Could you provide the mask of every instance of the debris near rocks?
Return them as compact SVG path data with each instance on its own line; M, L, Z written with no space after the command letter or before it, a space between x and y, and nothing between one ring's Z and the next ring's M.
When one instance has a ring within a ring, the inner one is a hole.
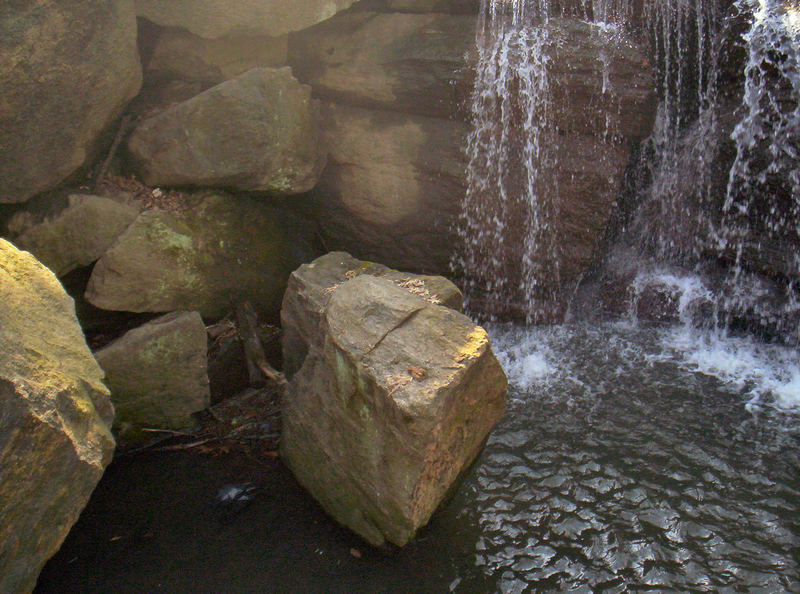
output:
M176 190L166 190L156 187L149 186L139 181L133 176L127 177L109 174L104 177L97 185L97 191L103 193L112 193L126 192L132 194L145 210L152 210L169 213L178 217L183 218L188 207L187 198L189 194Z
M433 304L441 304L442 302L440 298L429 291L422 279L418 278L406 278L406 279L393 281L396 285L425 300Z

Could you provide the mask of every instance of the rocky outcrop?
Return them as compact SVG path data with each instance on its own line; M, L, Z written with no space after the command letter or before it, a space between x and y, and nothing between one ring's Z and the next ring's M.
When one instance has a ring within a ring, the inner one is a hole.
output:
M211 318L220 316L241 300L250 300L260 310L277 312L291 270L312 257L307 226L302 221L283 212L265 206L260 201L214 193L202 193L188 197L186 210L178 213L144 211L128 228L94 266L85 296L93 305L106 310L140 312L200 311L203 316Z
M76 194L50 205L49 211L42 217L29 210L17 212L7 225L14 231L10 237L19 248L28 251L60 277L79 267L86 266L98 260L139 214L140 209L114 199L93 195Z
M147 119L136 128L129 141L129 149L143 180L150 185L175 186L183 185L229 187L249 191L262 191L277 195L290 195L308 191L316 184L324 162L324 153L319 141L317 108L310 95L310 88L296 82L288 68L276 69L260 68L251 70Z
M160 0L136 0L137 14L159 25L183 28L197 35L212 39L228 35L262 35L277 36L309 27L333 16L339 11L349 7L356 0L240 0L234 3L223 0L171 0L167 2Z
M460 211L460 203L465 191L464 169L466 165L461 142L467 132L467 125L457 121L378 110L372 110L331 104L323 108L326 144L329 148L329 162L318 185L309 197L327 246L344 250L366 259L385 262L389 266L424 272L446 272L455 240L451 225Z
M136 19L132 0L111 0L107 2L84 0L32 0L28 2L4 2L0 10L0 85L1 92L0 113L0 203L22 202L36 194L54 187L84 165L102 131L119 115L126 104L138 92L141 82L141 71L136 44ZM75 23L81 23L80 33L76 32Z
M319 327L333 288L356 276L367 275L388 279L396 284L459 312L462 307L462 294L452 282L441 276L426 276L404 273L377 263L358 260L344 252L332 252L300 267L291 274L281 309L283 372L290 378L302 366L311 344L319 340Z
M469 72L465 65L465 55L475 44L475 16L459 15L355 12L342 15L290 37L289 61L297 77L312 87L316 96L342 104L389 110L448 119L455 116L468 93Z
M215 39L207 39L178 28L167 28L153 33L152 49L145 67L146 78L156 82L173 79L188 81L198 81L212 86L239 75L253 68L278 67L286 65L288 36L284 35L279 37L260 36L228 36Z
M192 414L208 407L210 403L209 382L207 371L207 336L202 317L196 312L177 312L168 314L130 331L96 353L96 359L106 374L106 380L116 412L114 431L120 443L131 443L141 436L141 428L186 429L193 426Z
M108 392L102 382L103 373L89 351L75 315L74 306L53 274L27 253L19 251L10 243L0 240L0 353L0 454L0 592L30 592L45 561L56 552L83 508L111 458L115 443L109 430L114 415Z
M464 316L398 286L389 279L363 274L330 289L332 295L324 310L303 365L293 377L284 407L281 452L284 460L299 480L332 516L376 546L388 542L404 546L428 520L464 469L475 459L488 434L504 412L506 377L491 350L487 333Z

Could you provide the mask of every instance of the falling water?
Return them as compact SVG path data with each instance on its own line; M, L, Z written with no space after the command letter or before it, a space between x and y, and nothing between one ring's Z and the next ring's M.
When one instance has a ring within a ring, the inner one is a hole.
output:
M532 26L533 20L547 20L550 6L546 0L535 2L523 0L483 0L477 36L478 55L475 84L471 104L472 131L467 140L468 167L467 174L468 187L460 223L460 235L468 239L454 262L455 267L467 272L467 296L474 299L478 290L485 289L484 309L500 312L510 304L528 315L536 310L536 302L545 302L553 298L539 281L559 278L558 245L552 232L553 204L545 199L543 190L553 191L553 180L547 167L551 158L541 138L550 125L549 79L547 74L548 58L543 48L547 41L547 28ZM521 259L511 246L524 245Z

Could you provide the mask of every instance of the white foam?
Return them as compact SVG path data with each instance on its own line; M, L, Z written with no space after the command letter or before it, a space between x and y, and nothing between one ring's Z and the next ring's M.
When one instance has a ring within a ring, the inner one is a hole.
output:
M800 410L800 353L795 349L787 346L765 344L748 337L736 337L684 327L666 331L661 339L664 349L662 357L676 360L684 369L714 377L731 388L741 392L748 397L748 409L770 406L783 410Z

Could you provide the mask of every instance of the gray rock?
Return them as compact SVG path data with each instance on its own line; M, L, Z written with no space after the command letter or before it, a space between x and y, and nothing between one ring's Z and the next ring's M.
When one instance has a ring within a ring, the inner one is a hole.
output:
M80 513L112 457L115 442L109 430L114 415L108 391L102 382L102 371L89 351L75 315L74 305L54 275L28 253L22 252L6 241L0 239L0 352L4 353L0 359L0 592L30 592L46 560L56 552Z
M320 145L317 108L311 97L311 90L294 79L289 68L274 69L256 68L212 88L188 100L145 120L132 132L128 147L143 180L149 185L166 186L186 185L227 187L250 191L263 191L278 195L290 195L306 192L315 185L324 164L324 152Z
M139 209L114 199L99 196L75 194L67 197L66 203L55 208L45 216L40 218L30 211L18 211L9 222L9 228L21 230L10 236L19 248L30 252L60 277L76 268L88 265L98 260L139 214Z
M221 316L239 301L250 300L260 310L277 313L286 283L292 270L312 257L308 241L310 234L301 221L277 210L265 207L261 201L210 193L201 193L187 198L187 210L181 214L145 210L94 266L85 297L98 308L116 311L146 312L197 311L209 318Z
M127 102L137 94L141 84L141 68L138 61L136 19L132 0L66 0L59 2L48 0L30 0L26 2L3 2L0 11L0 86L2 92L0 111L0 203L22 202L40 192L53 188L85 164L102 131L119 116ZM80 31L76 32L76 23L80 23Z
M209 382L207 371L207 336L202 317L196 312L175 312L163 316L129 332L94 354L106 375L106 381L117 414L114 425L115 434L120 443L130 443L142 438L141 428L186 429L194 425L192 414L208 407L210 403Z
M282 457L300 481L332 516L376 546L388 541L402 547L429 519L457 479L478 454L488 434L503 414L507 379L491 350L486 332L456 311L431 303L385 279L362 274L341 284L333 293L321 319L318 339L313 342L302 367L293 377L283 413Z
M137 14L159 25L184 28L200 36L213 39L226 35L263 35L277 36L305 28L332 17L339 11L349 7L356 0L238 0L234 3L223 0L136 0Z
M319 328L325 309L336 287L347 280L363 274L387 279L437 303L459 311L462 307L462 293L452 282L441 276L426 276L404 273L376 263L357 260L345 252L332 252L301 266L291 274L281 309L283 372L290 378L302 366L311 344L319 341Z

